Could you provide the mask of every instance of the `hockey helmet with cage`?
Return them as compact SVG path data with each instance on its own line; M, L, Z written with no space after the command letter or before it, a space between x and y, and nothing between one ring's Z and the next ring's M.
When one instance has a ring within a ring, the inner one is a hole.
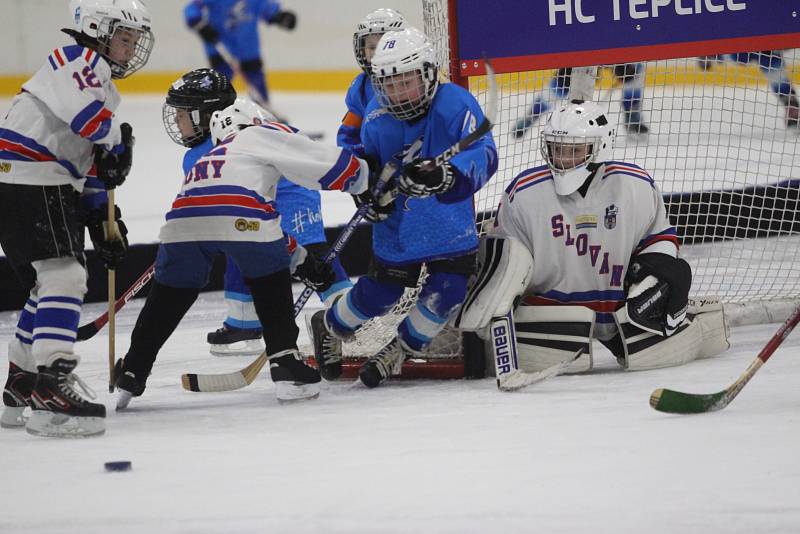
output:
M372 79L378 101L391 115L400 120L412 120L427 112L438 87L438 64L433 46L424 33L412 26L399 31L391 31L384 34L379 43L372 61Z
M367 52L369 45L367 41L370 35L380 36L389 31L400 30L406 27L406 21L404 16L399 12L393 9L387 8L380 8L365 16L358 24L357 28L353 36L353 45L355 57L360 68L369 76L371 76L370 61Z
M224 109L235 102L237 94L229 79L223 74L213 69L204 68L191 71L185 74L171 85L162 109L163 124L168 134L173 141L188 148L201 144L210 133L209 123L213 112Z
M603 162L611 160L614 135L614 131L601 108L592 102L579 100L575 100L551 113L542 131L540 138L540 150L552 174L556 193L560 195L568 195L578 190Z
M142 0L70 0L69 11L72 21L72 31L65 30L76 38L81 45L93 47L110 65L113 78L118 79L124 78L139 70L147 63L153 48L154 38L151 29L151 19L149 11ZM117 54L112 51L112 41L117 31L130 32L132 43L126 43L133 48L125 59L112 57Z
M237 98L233 104L220 111L216 111L211 115L210 126L211 136L215 145L232 135L247 127L272 122L276 122L276 118L269 112L254 102L244 98Z

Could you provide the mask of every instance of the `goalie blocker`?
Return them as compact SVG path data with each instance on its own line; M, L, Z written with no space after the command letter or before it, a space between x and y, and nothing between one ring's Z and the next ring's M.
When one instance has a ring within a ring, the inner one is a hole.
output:
M595 311L583 306L517 306L532 278L535 266L530 253L520 241L512 237L485 236L481 241L478 273L472 282L463 306L452 322L456 328L477 333L481 338L490 340L485 355L494 362L488 365L499 377L512 372L537 373L565 364L559 372L576 373L591 370L593 363L592 339L594 335ZM636 275L629 278L629 302L614 314L619 334L608 340L599 340L611 351L626 370L642 370L674 366L720 353L728 348L727 333L721 302L713 298L688 303L688 290L691 280L690 268L684 261L661 254L653 254L642 262L635 261ZM662 268L669 272L669 282L656 276Z

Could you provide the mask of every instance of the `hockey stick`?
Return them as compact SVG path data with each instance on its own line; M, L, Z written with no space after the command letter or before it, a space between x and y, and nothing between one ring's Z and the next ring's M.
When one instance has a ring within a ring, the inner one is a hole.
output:
M115 303L116 294L115 283L115 271L113 267L108 267L108 312L107 310L109 328L108 347L109 381L108 385L109 393L113 393L115 386L114 365L115 367ZM115 190L112 188L107 190L107 220L106 237L109 241L116 240L120 238L119 230L116 222L115 211Z
M215 392L236 390L251 384L267 361L266 353L262 353L256 360L242 370L217 375L200 375L191 373L183 374L181 378L183 388L190 391L201 392ZM486 67L489 90L486 113L482 122L475 130L446 150L434 159L436 165L443 164L491 131L496 117L498 96L494 70L487 60ZM356 226L366 213L369 205L361 205L324 258L326 262L332 261L341 250L354 231ZM373 197L378 198L397 169L391 161L385 166L373 191ZM296 318L314 291L307 286L294 304L294 313Z
M506 374L503 378L498 380L498 388L502 391L514 391L522 388L561 374L568 368L570 364L582 356L585 350L582 347L570 358L546 368L536 372L530 373L525 372L518 369Z
M229 373L204 375L191 373L186 373L181 376L182 387L188 391L201 392L215 392L230 391L242 388L252 383L268 360L266 351L260 354L253 362L243 369ZM369 208L369 204L363 204L357 210L324 257L323 262L329 263L338 256L353 234L357 226L366 214ZM379 198L391 180L397 172L398 168L394 162L390 161L383 169L379 178L373 189L372 193L374 198ZM306 287L296 301L293 309L294 317L297 318L314 291L311 287Z
M800 306L798 306L765 346L743 374L732 384L724 390L711 394L698 394L686 393L663 388L656 389L650 396L650 404L655 410L667 413L682 414L692 414L709 412L721 410L731 403L741 390L782 343L800 321Z
M148 268L120 298L116 300L114 307L115 312L119 311L122 307L140 291L153 278L155 271L155 263ZM108 323L109 319L108 310L91 322L79 327L77 333L77 341L84 341L90 339L94 336Z

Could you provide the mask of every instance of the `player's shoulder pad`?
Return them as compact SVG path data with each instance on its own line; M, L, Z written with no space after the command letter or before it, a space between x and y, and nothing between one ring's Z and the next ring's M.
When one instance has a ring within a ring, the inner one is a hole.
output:
M647 183L651 187L655 187L654 181L647 171L635 164L621 161L606 161L604 169L603 180L612 176L633 179Z
M515 195L522 191L543 183L553 180L552 173L547 165L541 165L521 172L514 178L505 190L509 198L509 202L513 201Z

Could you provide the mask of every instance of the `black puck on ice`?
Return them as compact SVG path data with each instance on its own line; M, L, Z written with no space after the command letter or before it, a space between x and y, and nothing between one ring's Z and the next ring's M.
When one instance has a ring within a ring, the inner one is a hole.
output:
M106 462L104 465L106 471L111 472L122 472L131 470L133 464L129 461L116 461L114 462Z

